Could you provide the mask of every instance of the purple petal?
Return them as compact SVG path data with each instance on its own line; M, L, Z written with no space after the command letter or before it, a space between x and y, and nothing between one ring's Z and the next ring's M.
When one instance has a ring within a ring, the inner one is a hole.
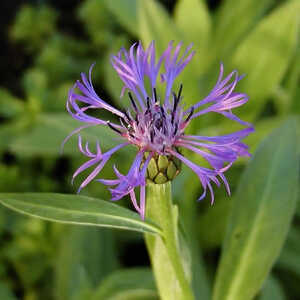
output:
M197 112L192 115L191 119L197 118L199 116L209 112L214 112L222 114L230 119L237 121L243 125L250 126L249 124L239 119L231 113L231 109L238 107L244 104L248 101L247 95L242 93L234 93L233 91L237 84L243 77L238 75L237 71L231 72L226 78L222 80L223 72L223 64L221 64L220 69L220 73L216 84L207 97L197 103L193 106L194 110L206 104L211 104L210 106ZM185 112L186 116L190 111L190 109ZM230 81L235 74L235 77L230 84Z
M145 217L145 187L147 186L142 184L140 187L140 214L143 221Z
M99 144L97 144L97 153L95 153L93 158L82 165L75 171L72 181L74 180L76 176L77 176L85 170L98 163L99 163L96 167L82 183L78 189L78 193L80 192L82 188L83 188L95 178L102 169L113 153L117 151L123 147L129 144L130 143L125 143L118 145L112 149L103 154L102 155L101 150ZM89 157L91 157L92 154L87 147L87 152L84 151L81 144L81 138L79 135L79 148L81 152L85 155Z

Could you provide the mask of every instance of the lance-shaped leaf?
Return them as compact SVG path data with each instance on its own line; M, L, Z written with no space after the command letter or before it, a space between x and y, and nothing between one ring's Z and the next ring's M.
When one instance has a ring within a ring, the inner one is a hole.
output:
M247 0L239 1L231 0L221 1L221 6L219 10L217 15L216 34L216 51L222 54L229 54L230 50L241 40L245 37L247 33L259 19L263 14L272 4L275 0Z
M295 120L289 120L281 127L273 132L260 146L242 177L233 201L232 210L222 251L222 255L214 288L213 300L251 300L260 289L279 253L285 240L296 207L298 178L299 174L299 161L297 153L297 143L296 124Z
M87 225L123 229L151 233L161 233L160 229L155 224L148 220L144 221L141 220L139 215L131 211L120 206L107 201L92 198L84 196L79 196L63 194L47 193L22 193L18 194L10 193L0 194L0 202L5 206L21 213L41 218L47 220L70 224Z
M211 33L211 20L205 1L201 0L181 0L176 3L175 9L175 23L179 29L184 35L184 38L187 43L193 42L195 44L195 48L197 52L197 58L195 61L198 67L203 67L203 65L208 60L204 56L209 48L209 44Z
M105 75L104 82L110 94L113 98L115 102L114 103L119 106L126 109L129 105L129 101L128 97L121 97L121 92L124 85L115 69L112 67L110 59L111 53L117 53L121 47L125 47L127 49L129 48L128 45L127 37L123 36L121 36L117 38L111 43L110 48L106 57L104 60L104 68L106 76Z
M206 91L203 87L200 76L204 74L211 62L212 55L211 46L211 19L204 0L180 0L176 3L175 10L175 24L183 37L174 41L178 42L182 40L187 44L194 43L193 50L196 50L196 54L192 61L183 72L181 79L180 79L184 86L184 101L190 105L195 103L196 99L200 99L206 95Z
M280 7L263 20L257 27L238 48L233 56L233 63L240 72L248 75L243 81L242 79L239 89L247 93L252 100L247 105L247 110L245 114L249 115L249 108L256 116L276 86L280 83L287 68L291 58L294 53L297 43L299 28L299 16L300 1L289 1L288 3Z
M105 0L105 3L110 11L114 14L120 23L130 32L134 35L138 36L138 28L137 7L137 0L115 0L113 1L109 0Z
M166 47L170 40L174 40L178 43L182 38L177 27L175 25L165 9L155 0L148 0L146 1L139 1L139 5L138 12L140 35L145 45L149 45L152 40L155 40L158 53L163 53L163 51Z

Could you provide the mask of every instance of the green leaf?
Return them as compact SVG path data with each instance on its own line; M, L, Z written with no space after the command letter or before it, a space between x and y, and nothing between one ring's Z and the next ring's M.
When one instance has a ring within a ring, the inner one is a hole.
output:
M62 143L67 136L75 129L83 125L83 123L78 122L66 113L57 113L55 114L43 114L38 117L37 123L35 123L33 128L28 132L17 138L10 144L10 150L13 152L28 156L41 155L59 155ZM112 135L112 131L104 126L93 126L80 132L84 141L89 141L92 149L98 139L102 148L107 149L116 143L116 137ZM64 151L65 154L74 155L81 155L78 149L78 139L74 136L65 144Z
M244 141L250 148L251 154L255 150L256 150L262 140L266 137L276 128L282 123L283 119L279 117L273 117L269 118L265 118L259 121L254 125L255 129L255 132L244 139Z
M288 235L286 243L281 253L276 266L280 269L282 269L287 270L300 277L300 262L299 258L300 248L300 242L299 238L300 234L300 230L293 226L290 231Z
M176 82L183 83L184 89L184 101L189 105L193 105L197 99L201 99L202 93L203 92L200 75L204 74L211 62L211 29L211 19L204 0L180 0L175 7L175 23L182 34L181 38L187 46L192 43L194 44L193 48L196 52L196 54L180 75ZM207 74L203 75L207 77ZM195 126L194 122L193 126Z
M149 290L139 289L141 290L135 289L137 290L122 291L124 292L117 293L117 294L114 298L110 298L108 299L115 300L159 300L157 293L154 292ZM97 298L100 299L104 299L102 298Z
M297 187L299 171L299 159L297 153L297 143L296 124L295 120L289 120L281 127L273 132L260 146L242 177L233 201L232 211L228 224L226 237L223 245L221 261L218 270L214 290L213 300L252 300L261 287L280 251L285 239L295 210L297 197Z
M0 89L0 116L7 118L11 118L19 116L20 114L24 112L24 103L19 99L13 96L8 90L1 88Z
M113 32L116 24L116 20L115 19L110 11L107 6L106 1L90 0L85 1L81 1L81 2L77 10L77 14L82 24L85 28L91 39L94 44L93 49L102 49L107 47L111 42L114 36Z
M40 5L32 6L27 4L17 11L16 19L10 30L10 35L13 40L25 43L26 49L31 51L39 49L55 31L55 25L58 15L56 11L48 6L44 5Z
M13 294L9 287L4 283L0 282L0 299L3 300L15 300L17 299Z
M262 290L261 297L260 295L259 300L285 300L286 298L283 290L281 286L279 280L272 276L270 276L266 281Z
M0 203L9 208L21 213L51 221L72 224L107 227L130 230L142 232L161 234L160 229L150 221L142 221L137 213L135 213L118 205L102 200L83 196L49 193L26 193L22 194L4 193L0 195Z
M49 88L48 79L47 75L45 71L39 68L32 68L28 70L27 70L22 79L23 87L27 97L37 102L36 105L42 106L41 105L40 101L41 103L44 99L45 101L45 96L47 93L47 89ZM38 106L37 109L39 108Z
M24 132L24 129L21 123L23 122L16 122L12 121L5 124L1 125L0 136L0 149L2 149L7 150L16 138L19 137L22 132Z
M300 63L300 49L299 44L297 48L297 52L292 62L290 68L291 68L285 87L287 91L287 102L286 106L289 110L290 112L295 113L299 113L300 111L300 105L298 99L299 99L300 91L300 87L298 83L298 80L300 76L300 70L298 66Z
M138 36L138 27L137 6L137 0L115 0L113 1L109 0L105 0L105 3L107 6L116 17L123 26L131 33L136 36Z
M209 13L204 0L179 0L175 7L175 22L177 26L184 36L184 40L188 43L194 43L198 58L194 61L199 63L196 64L200 66L200 61L204 64L207 59L200 60L201 56L203 55L203 59L210 45L209 45L211 33L211 21Z
M264 19L239 47L233 57L233 65L242 73L247 74L239 86L239 90L247 93L251 100L247 104L244 112L248 115L250 110L256 115L258 114L272 92L281 81L296 47L299 27L298 12L300 8L300 1L290 1L276 10L270 15Z
M281 117L270 117L268 118L264 118L254 123L255 132L251 134L243 140L249 147L250 154L254 152L264 138L269 135L272 131L280 125L284 119ZM228 134L237 131L241 129L240 124L230 121L224 120L221 125L208 127L198 131L198 135L214 136ZM247 157L240 157L234 164L243 164L250 159ZM199 156L194 155L192 159L199 160Z
M152 40L155 40L157 51L157 53L161 55L166 48L168 44L171 40L178 42L182 40L182 36L165 9L164 9L162 5L155 0L149 0L145 1L139 1L139 6L138 11L140 35L145 46L149 45Z
M99 287L95 292L93 296L93 300L123 300L127 299L134 300L151 300L158 299L154 281L151 270L147 268L135 268L131 269L127 269L119 270L113 273L109 276L101 283Z
M247 0L239 1L231 0L221 1L221 6L219 10L217 15L216 26L216 38L215 36L216 46L215 44L216 51L222 55L226 54L243 39L251 28L262 16L265 11L270 7L274 0Z
M110 93L113 97L117 106L121 106L125 108L129 107L129 101L127 96L121 97L123 98L120 97L122 88L124 84L113 67L112 66L110 61L110 57L111 53L115 54L119 51L121 47L126 47L128 46L128 42L126 37L121 36L115 39L110 47L109 51L104 60L104 64L105 78L104 77L106 87L109 91Z
M55 279L56 285L55 290L57 300L74 299L74 297L83 291L90 291L107 275L117 267L116 255L116 251L113 240L112 231L105 230L91 227L84 227L72 226L67 228L63 235L64 236L59 250L55 268L56 274Z
M207 208L207 211L198 219L198 223L197 227L199 232L198 234L200 241L201 246L206 249L216 248L222 243L224 236L224 230L226 227L231 206L231 199L225 199L225 197L222 199L218 199L215 204L211 207ZM207 228L211 228L208 231Z

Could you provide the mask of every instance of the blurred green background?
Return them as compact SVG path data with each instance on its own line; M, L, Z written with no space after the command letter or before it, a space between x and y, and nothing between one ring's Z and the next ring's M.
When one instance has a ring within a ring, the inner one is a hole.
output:
M48 192L75 193L83 176L71 186L71 175L84 160L77 149L75 137L67 142L63 156L59 152L61 142L79 124L66 113L65 106L68 90L79 77L80 72L87 72L91 63L96 62L93 77L96 89L101 97L117 107L127 106L126 98L120 100L121 83L110 64L109 57L122 46L128 47L134 41L141 39L146 46L154 38L160 53L170 40L182 41L187 45L192 42L197 53L179 79L184 85L184 101L189 105L203 98L216 82L220 62L224 63L227 75L233 68L247 75L239 84L238 90L248 93L250 101L237 111L240 118L254 123L256 132L245 140L252 154L263 139L286 119L293 117L299 123L300 103L299 0L255 0L179 0L175 1L141 0L89 0L77 1L65 0L5 1L0 4L1 23L0 140L0 192ZM105 229L85 228L52 223L19 215L0 206L0 299L48 300L111 299L159 299L149 266L149 261L141 234ZM208 285L204 288L208 296L216 270L232 200L225 193L224 187L216 190L216 203L212 208L207 200L197 204L196 200L201 191L200 185L191 172L185 170L174 182L174 195L187 226L191 231L195 252L206 274ZM298 204L286 242L267 282L257 296L261 300L300 299L300 209ZM197 119L191 131L207 135L225 134L240 129L237 124L212 114ZM85 131L83 136L90 141L99 140L105 150L116 142L110 133L100 127ZM102 178L113 177L111 165L115 162L125 172L135 154L124 150L104 169ZM240 159L227 173L233 194L248 160ZM81 194L109 200L109 193L98 183L91 183ZM126 199L119 204L131 207ZM187 181L190 185L188 190L183 189Z

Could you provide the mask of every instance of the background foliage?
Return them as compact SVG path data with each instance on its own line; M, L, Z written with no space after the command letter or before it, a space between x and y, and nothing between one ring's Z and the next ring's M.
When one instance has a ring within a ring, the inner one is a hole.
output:
M66 145L63 156L59 152L61 142L78 124L64 111L67 92L82 71L87 71L91 63L96 62L94 77L96 88L100 95L118 107L126 106L126 99L120 99L121 82L110 65L109 56L123 46L128 47L133 41L142 40L145 45L155 38L160 53L170 40L194 43L197 54L180 78L184 86L184 102L191 104L203 97L212 87L218 74L219 62L223 62L228 73L235 68L246 75L238 88L249 95L250 101L238 111L241 118L254 123L256 132L245 140L255 157L251 160L240 159L227 173L234 197L226 197L224 187L216 191L216 203L212 208L207 200L197 204L196 199L201 192L200 184L187 169L173 183L174 197L179 206L179 220L185 225L193 263L192 267L194 291L198 299L244 299L277 300L300 299L300 206L296 203L299 180L299 151L298 140L300 101L299 0L237 0L212 1L196 0L158 1L154 0L86 0L82 1L33 1L1 11L4 39L2 43L0 101L0 192L75 193L80 179L72 186L70 182L73 171L83 160L76 146L76 138L71 139ZM158 299L142 235L138 233L93 227L82 227L49 222L17 214L1 205L0 212L0 300L24 299L28 300L49 299L67 300L94 299ZM215 135L228 133L239 128L235 124L212 114L199 119L192 131ZM101 127L85 131L84 137L92 141L99 139L105 150L115 142L110 132ZM109 194L99 183L91 183L81 195L109 200ZM113 162L127 170L134 153L123 150ZM25 210L20 194L13 197L15 207ZM153 225L131 225L142 230L159 230ZM110 164L104 171L103 178L112 176ZM119 204L129 207L129 202L124 199ZM62 205L73 201L66 196ZM3 201L8 197L1 193L0 197ZM26 212L35 214L31 206ZM39 201L48 201L41 194Z

